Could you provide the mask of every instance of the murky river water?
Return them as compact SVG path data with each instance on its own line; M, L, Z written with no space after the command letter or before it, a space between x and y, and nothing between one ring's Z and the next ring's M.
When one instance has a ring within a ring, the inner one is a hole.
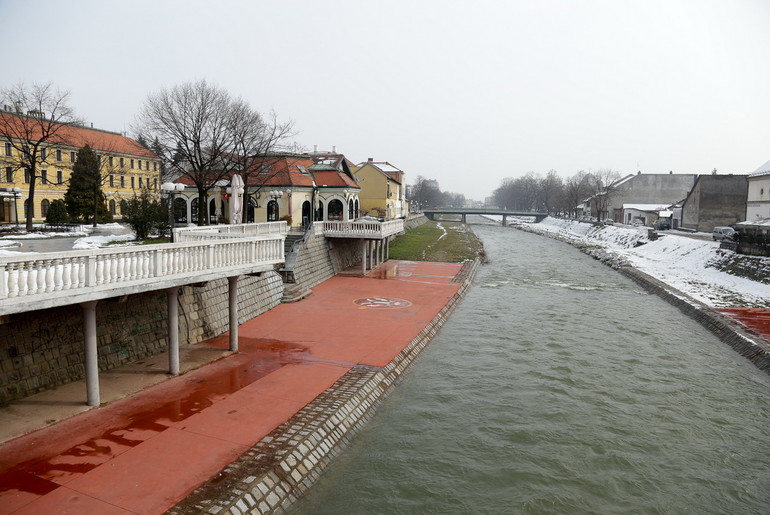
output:
M475 225L493 262L481 268L474 286L421 358L350 448L333 465L298 508L299 513L348 514L407 513L768 513L770 504L770 378L701 327L655 296L648 295L633 283L564 243L510 229Z

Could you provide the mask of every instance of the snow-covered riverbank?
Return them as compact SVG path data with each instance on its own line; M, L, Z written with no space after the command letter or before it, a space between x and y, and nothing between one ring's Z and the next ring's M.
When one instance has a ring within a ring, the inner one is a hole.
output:
M719 249L719 243L706 238L694 238L675 231L661 231L657 240L650 241L647 229L625 226L596 226L586 223L549 217L540 223L521 223L530 231L554 235L600 249L617 260L631 265L640 270L710 306L717 307L728 307L737 306L770 308L770 285L730 274L718 268L736 257L733 252ZM752 266L770 267L770 258L754 258L737 256L741 259L751 260Z

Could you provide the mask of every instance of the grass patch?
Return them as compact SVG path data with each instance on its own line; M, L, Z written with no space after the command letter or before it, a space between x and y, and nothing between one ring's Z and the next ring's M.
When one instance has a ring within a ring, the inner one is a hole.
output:
M475 259L483 254L483 245L468 226L459 222L437 221L430 221L409 231L391 242L389 254L390 259L417 261L452 262L462 262Z

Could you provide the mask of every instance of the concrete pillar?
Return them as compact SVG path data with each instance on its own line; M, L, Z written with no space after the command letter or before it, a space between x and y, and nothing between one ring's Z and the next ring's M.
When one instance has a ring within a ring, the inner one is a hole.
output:
M464 214L461 215L462 219L463 220L461 220L464 225L466 222L466 215Z
M178 306L178 287L167 288L168 334L168 347L169 369L169 374L178 375L180 370L179 359L179 334L178 327L179 323Z
M97 338L96 323L96 307L97 301L82 302L81 305L83 312L84 321L85 353L85 365L87 396L87 405L92 406L98 406L100 402L99 373L98 366Z
M362 275L366 275L366 271L367 249L367 242L364 238L361 241L362 248L361 246L362 258L361 262L362 264Z
M507 215L503 214L502 225L503 227L507 226Z
M230 345L229 350L234 352L238 350L238 299L237 288L238 276L234 276L232 277L228 277L229 285L229 341Z
M386 261L389 260L389 245L390 237L386 237L385 242L385 259Z
M369 241L369 268L372 269L374 268L374 246L372 241Z

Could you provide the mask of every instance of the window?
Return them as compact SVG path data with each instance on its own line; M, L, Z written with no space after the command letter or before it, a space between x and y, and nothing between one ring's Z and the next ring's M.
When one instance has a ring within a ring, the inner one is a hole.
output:
M63 185L63 174L62 170L57 170L56 174L57 178L57 184L61 185L62 183Z
M11 167L6 167L5 172L5 174L6 182L11 183L15 182L13 181L14 177L13 168Z
M41 161L46 161L47 157L47 151L45 148L41 148L40 151L40 155Z
M140 160L138 160L138 169L140 169L141 171L142 167L142 161Z
M130 162L130 167L132 170L135 166L134 159L131 159Z
M143 187L143 181L142 177L139 177L138 181L139 185L139 188L142 189Z
M125 176L121 175L120 178L120 186L121 188L125 188Z
M268 164L264 164L261 168L260 173L265 174L270 172L271 166Z
M125 158L121 157L119 159L119 165L122 169L124 166L124 159Z
M109 177L109 183L110 187L114 187L114 175L110 174Z
M157 191L158 185L158 179L156 178L154 179L153 180L153 185L154 189L156 189Z
M47 171L46 169L42 169L41 172L41 182L42 184L46 184L48 181Z
M114 199L111 199L109 202L109 207L110 213L114 216L116 213L116 204Z
M41 216L46 218L50 204L49 200L45 199L44 198L41 202Z
M108 165L111 167L113 167L113 156L109 156L108 159Z
M29 185L31 177L30 170L27 168L25 168L24 171L24 182Z
M12 154L12 150L11 143L5 143L5 155L7 156L11 156Z
M153 171L157 172L157 167L158 163L156 162L154 162L153 165Z
M72 151L70 153L70 162L74 163L76 160L76 152Z
M131 188L134 189L135 189L135 177L133 176L131 176Z
M61 149L57 149L56 152L56 160L59 162L63 161L62 160L62 151Z

